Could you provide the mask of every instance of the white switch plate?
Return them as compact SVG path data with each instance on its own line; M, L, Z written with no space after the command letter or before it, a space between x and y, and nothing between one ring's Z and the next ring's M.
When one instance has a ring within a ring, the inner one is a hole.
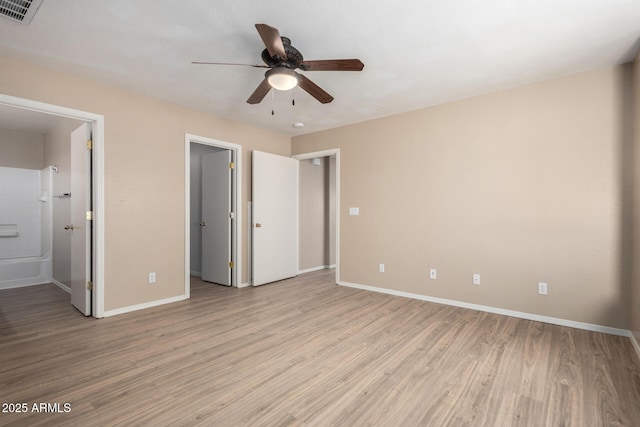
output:
M385 265L383 264L379 264L379 271L380 273L384 273L385 271Z
M539 282L538 284L539 290L539 294L543 295L547 295L547 283L543 282Z
M437 270L433 268L431 269L430 270L430 279L437 279Z
M155 283L156 281L156 273L154 272L150 272L148 276L148 282L151 283Z
M481 283L480 278L480 274L473 274L473 284L476 285L480 285Z
M357 207L350 207L349 210L349 215L352 216L358 216L359 214L359 208Z

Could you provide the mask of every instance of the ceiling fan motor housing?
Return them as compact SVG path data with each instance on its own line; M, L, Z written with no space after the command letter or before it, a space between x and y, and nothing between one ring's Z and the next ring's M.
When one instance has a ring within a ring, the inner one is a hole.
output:
M291 41L286 37L281 37L287 58L286 60L278 57L271 57L267 49L263 49L261 56L265 64L271 67L286 67L292 69L292 70L298 68L303 61L303 55L296 48L291 45Z

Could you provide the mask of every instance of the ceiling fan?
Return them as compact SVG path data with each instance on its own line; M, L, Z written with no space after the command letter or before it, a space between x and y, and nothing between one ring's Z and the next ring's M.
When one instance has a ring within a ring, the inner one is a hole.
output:
M298 86L322 103L330 103L334 98L329 94L302 74L295 71L297 69L304 71L361 71L365 65L358 59L304 60L302 55L291 43L290 39L280 36L278 29L265 24L256 24L255 26L266 47L262 53L262 59L266 65L239 64L212 62L191 62L194 64L233 65L250 66L256 68L267 68L264 79L247 100L249 104L259 104L272 88L285 91Z

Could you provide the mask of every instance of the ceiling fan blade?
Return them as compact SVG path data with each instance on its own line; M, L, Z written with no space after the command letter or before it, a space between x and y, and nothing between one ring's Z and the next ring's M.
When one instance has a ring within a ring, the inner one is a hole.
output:
M330 59L328 60L305 60L300 64L299 68L305 71L360 71L364 68L364 64L358 59Z
M251 95L247 100L247 103L252 104L257 104L261 102L267 94L270 91L271 87L266 78L265 78Z
M303 75L299 74L300 78L299 82L299 86L308 93L320 102L324 104L329 103L334 99L332 96Z
M266 65L252 64L234 63L214 62L205 62L193 61L190 63L200 65L223 65L244 66L248 66L256 68L270 68L270 67Z
M272 58L278 57L286 61L287 57L284 47L279 31L275 28L265 24L254 24L265 45L267 50Z

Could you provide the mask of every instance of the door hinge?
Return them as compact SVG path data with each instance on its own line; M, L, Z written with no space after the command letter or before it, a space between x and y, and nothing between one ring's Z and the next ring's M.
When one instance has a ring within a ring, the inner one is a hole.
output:
M235 215L234 212L230 212L229 214L229 218L231 219L235 219Z
M93 146L93 144L92 139L88 139L90 140L87 140L86 144L86 148L90 150L92 150Z
M235 165L234 162L230 162L229 164L229 168L232 169L234 169Z
M94 290L93 289L93 283L92 281L88 281L86 285L86 289L90 291Z
M234 263L235 262L231 261L229 263L229 268L234 268Z
M91 221L93 220L93 212L91 211L87 211L86 214L86 220Z

